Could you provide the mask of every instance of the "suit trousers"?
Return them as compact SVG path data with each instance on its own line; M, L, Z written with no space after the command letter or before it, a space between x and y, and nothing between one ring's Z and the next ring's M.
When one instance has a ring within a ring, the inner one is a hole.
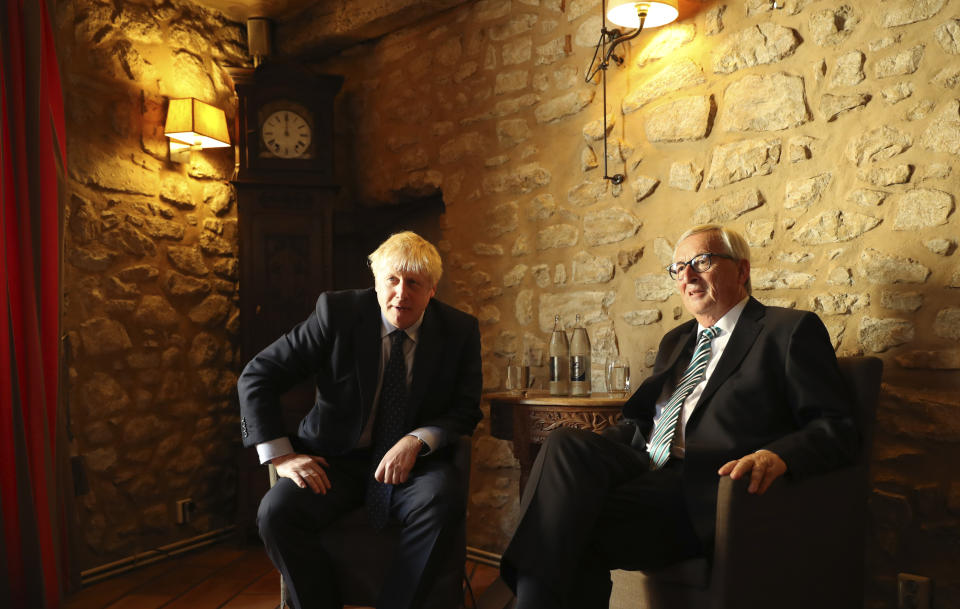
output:
M500 564L503 578L518 596L517 609L550 608L600 609L608 607L611 588L610 570L615 568L646 569L663 566L702 554L704 550L690 520L683 491L683 461L672 460L662 469L650 472L648 454L628 445L588 431L560 428L549 435L534 464L522 499L520 521Z
M343 605L335 575L333 557L327 555L320 542L320 533L346 513L363 504L367 477L371 475L369 451L358 451L352 455L327 458L327 472L331 485L326 494L315 494L309 488L303 489L284 477L265 495L259 506L257 523L267 554L286 580L291 602L295 609L340 609ZM418 460L407 482L395 486L391 500L390 518L401 522L401 540L389 574L381 592L378 609L407 609L420 605L438 571L452 554L457 529L466 514L461 479L452 463L445 459L426 456ZM451 599L451 607L455 607L460 599Z

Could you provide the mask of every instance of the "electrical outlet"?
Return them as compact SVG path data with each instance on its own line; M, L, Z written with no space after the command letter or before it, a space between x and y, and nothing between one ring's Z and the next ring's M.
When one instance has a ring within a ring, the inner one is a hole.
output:
M898 609L930 609L931 605L931 578L912 574L902 573L898 573Z
M187 498L176 501L176 524L185 524L190 522L194 506L192 499Z

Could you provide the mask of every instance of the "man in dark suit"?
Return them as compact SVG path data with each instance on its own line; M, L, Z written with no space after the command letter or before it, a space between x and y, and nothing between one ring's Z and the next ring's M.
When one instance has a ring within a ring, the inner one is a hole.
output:
M538 455L522 498L520 523L502 559L502 576L518 595L517 609L591 609L609 606L611 568L651 569L708 553L713 541L719 476L749 477L748 492L763 493L781 474L799 478L843 466L853 460L858 439L850 417L848 397L826 329L814 313L761 305L751 297L749 247L738 233L714 224L691 228L678 240L669 274L675 279L686 309L696 318L668 332L661 341L652 376L644 381L623 407L623 422L602 435L566 428L552 433Z
M433 299L442 270L440 257L433 245L412 232L391 235L369 258L376 288L323 293L311 316L249 361L238 382L244 446L256 445L262 463L271 462L282 479L263 497L258 513L258 526L268 554L288 584L291 600L297 609L342 607L330 559L319 544L318 533L344 513L365 503L375 528L382 527L388 517L402 523L401 545L381 594L380 609L419 607L436 571L451 550L457 528L466 516L461 481L452 462L452 449L461 435L470 435L482 416L479 403L482 382L478 320ZM294 436L288 437L281 421L280 395L311 375L316 381L316 401Z

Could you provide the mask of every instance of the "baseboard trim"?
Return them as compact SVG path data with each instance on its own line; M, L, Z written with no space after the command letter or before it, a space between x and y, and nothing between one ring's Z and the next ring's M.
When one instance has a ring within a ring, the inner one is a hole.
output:
M229 526L176 542L86 570L80 573L81 585L86 586L141 567L177 556L181 554L217 543L234 534L237 530L236 526Z

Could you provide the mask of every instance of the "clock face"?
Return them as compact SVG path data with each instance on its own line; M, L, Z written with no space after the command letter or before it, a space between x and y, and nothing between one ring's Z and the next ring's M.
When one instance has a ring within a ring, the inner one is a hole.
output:
M269 156L286 159L296 159L308 157L311 150L312 134L312 128L307 119L299 113L291 109L280 109L268 114L261 127L261 138L263 146L262 156Z
M236 68L232 70L238 103L238 152L236 182L246 184L333 185L333 113L334 99L342 84L342 77L321 74L294 63L268 62L256 68Z

